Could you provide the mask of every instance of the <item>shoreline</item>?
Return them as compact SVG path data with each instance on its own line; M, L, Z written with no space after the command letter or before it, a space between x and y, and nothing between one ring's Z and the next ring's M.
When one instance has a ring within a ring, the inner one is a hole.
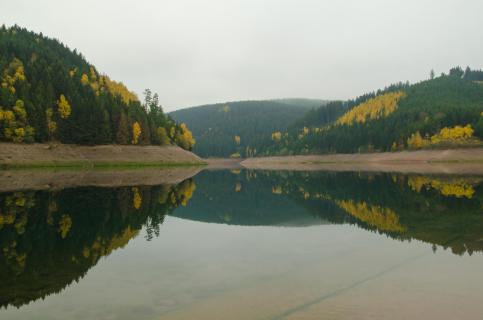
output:
M78 145L54 144L28 144L0 143L0 170L13 169L68 168L78 169L93 168L125 168L148 167L171 167L204 166L206 162L196 155L177 146L150 146L114 145L82 146Z
M242 166L247 169L258 170L279 170L302 171L354 171L416 173L471 174L483 175L483 148L472 148L470 149L428 150L358 154L305 155L297 156L287 156L252 158L246 159L241 162Z
M138 169L114 169L110 170L100 169L85 169L74 170L66 169L30 170L26 169L18 170L0 170L0 192L8 192L30 190L59 190L68 188L85 187L106 187L113 188L117 187L138 186L175 185L198 174L203 168L191 166L191 167L154 168Z

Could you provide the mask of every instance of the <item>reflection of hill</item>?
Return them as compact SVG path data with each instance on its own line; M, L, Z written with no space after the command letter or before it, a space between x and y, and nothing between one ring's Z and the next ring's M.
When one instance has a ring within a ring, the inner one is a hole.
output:
M202 172L194 178L198 189L191 200L189 206L177 208L171 215L181 218L198 221L216 223L222 223L234 225L266 225L301 226L325 223L327 221L315 217L302 206L289 197L277 194L276 190L272 190L273 185L271 180L266 177L258 178L256 172L242 171L214 171L212 172Z
M480 178L467 177L406 176L402 175L343 173L332 174L319 172L308 175L300 174L292 174L290 178L291 186L286 193L294 196L312 212L325 214L319 210L317 198L325 203L329 198L351 216L351 222L361 227L383 233L397 239L415 239L449 248L456 254L469 253L476 251L483 251L483 186ZM339 222L339 217L334 216L326 219L335 223ZM303 192L296 192L302 188Z
M456 254L483 250L483 187L481 178L446 176L436 176L376 174L363 174L348 172L309 172L240 171L232 172L204 172L195 178L200 188L191 201L189 206L175 209L173 215L182 218L200 221L241 225L304 225L326 223L351 223L365 229L379 232L396 239L404 240L415 239L449 248Z
M14 305L19 306L60 291L72 282L81 279L91 267L97 264L99 259L124 246L133 238L137 236L141 228L147 227L148 238L158 234L165 215L178 205L186 204L194 191L193 181L187 180L176 186L101 188L78 188L52 192L46 191L31 191L0 194L0 288L0 306Z

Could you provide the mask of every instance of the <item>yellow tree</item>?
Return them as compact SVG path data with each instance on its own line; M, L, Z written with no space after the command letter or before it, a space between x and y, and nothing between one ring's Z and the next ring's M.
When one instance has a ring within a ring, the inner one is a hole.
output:
M280 141L282 136L281 132L277 131L278 132L273 132L271 136L272 140L276 142Z
M181 123L180 126L180 131L176 136L176 140L179 146L187 150L191 150L195 143L196 142L192 135L191 131L188 128L185 123Z
M70 116L71 112L71 107L68 101L62 93L58 101L58 110L59 114L62 119L66 119Z
M65 214L63 215L62 215L59 221L59 226L58 230L60 234L62 239L65 239L70 230L72 226L72 220L70 216L66 214Z
M240 136L236 135L235 134L234 139L235 143L238 145L240 145L241 141L241 140Z
M121 97L123 101L127 104L132 101L139 101L139 100L136 94L128 90L126 86L121 82L117 82L112 80L107 76L106 77L105 75L100 77L100 83L112 94Z
M14 58L4 71L1 83L2 88L8 89L12 93L16 92L15 86L16 82L21 82L26 80L24 72L24 67L22 61L16 58Z
M142 202L142 197L140 193L139 188L135 187L132 188L133 194L133 207L137 210L139 210L141 206Z
M429 141L428 140L423 138L419 132L418 130L416 133L414 133L408 138L407 143L409 148L417 149L425 147L429 145Z
M464 127L460 126L456 126L452 128L444 127L446 128L441 129L439 133L432 136L431 139L431 143L436 144L445 141L455 141L469 139L473 136L474 131L471 125L468 124Z
M132 140L132 144L138 144L139 138L141 134L142 131L141 130L140 124L138 122L134 122L134 123L132 126L132 134L133 138Z
M89 84L89 79L87 75L88 74L82 74L81 79L82 86L83 84L84 86L88 84Z

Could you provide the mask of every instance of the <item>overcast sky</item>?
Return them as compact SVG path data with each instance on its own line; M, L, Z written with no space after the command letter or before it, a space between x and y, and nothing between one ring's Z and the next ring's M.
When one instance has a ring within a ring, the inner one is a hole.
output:
M126 84L129 88L140 95L145 87L159 93L160 100L168 111L183 107L232 100L290 97L304 97L330 99L346 99L377 89L398 81L416 81L427 78L431 69L439 73L457 65L483 68L483 0L317 0L238 0L89 0L77 1L55 0L0 0L0 22L8 25L17 24L59 39L72 49L77 48L100 72Z

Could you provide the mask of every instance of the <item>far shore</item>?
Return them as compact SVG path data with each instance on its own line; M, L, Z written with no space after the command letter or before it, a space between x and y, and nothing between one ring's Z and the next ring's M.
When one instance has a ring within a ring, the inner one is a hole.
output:
M322 170L331 171L355 171L384 172L450 174L472 174L483 175L483 148L473 148L469 149L429 150L394 152L381 153L347 154L315 155L269 157L251 158L243 160L241 164L244 168L258 170L277 170L310 171Z

